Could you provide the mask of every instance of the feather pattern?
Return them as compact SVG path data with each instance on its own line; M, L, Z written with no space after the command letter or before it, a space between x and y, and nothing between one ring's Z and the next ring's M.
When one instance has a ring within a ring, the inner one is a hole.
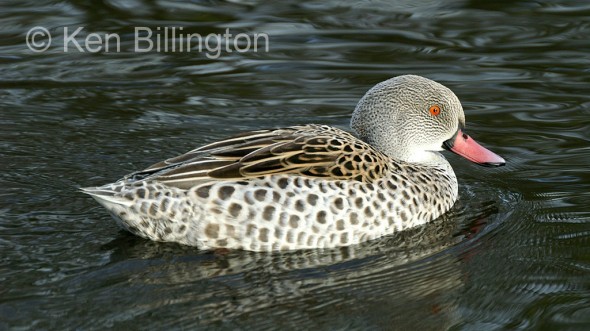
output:
M310 124L277 129L255 131L242 134L198 148L187 153L153 165L142 171L127 176L133 179L151 179L167 185L183 189L209 182L224 180L246 180L274 174L294 174L310 177L321 177L328 180L351 180L363 182L372 182L381 177L388 167L387 156L347 132L330 126Z

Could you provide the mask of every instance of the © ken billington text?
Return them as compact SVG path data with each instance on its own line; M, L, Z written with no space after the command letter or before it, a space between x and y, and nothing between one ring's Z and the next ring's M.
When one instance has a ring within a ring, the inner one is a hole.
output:
M126 45L124 52L132 51L138 53L156 52L173 53L179 52L192 53L204 53L210 59L215 59L220 57L222 53L268 52L270 47L269 36L265 33L232 33L228 27L224 33L211 33L204 35L197 33L187 33L183 27L134 27L133 40L131 49ZM97 53L101 52L108 53L115 53L122 52L122 40L129 40L128 36L124 39L117 33L103 33L93 32L89 33L82 27L73 28L69 27L60 28L62 33L53 32L53 36L47 28L38 26L29 30L26 36L26 43L30 51L37 53L45 52L51 48L60 50L64 52Z

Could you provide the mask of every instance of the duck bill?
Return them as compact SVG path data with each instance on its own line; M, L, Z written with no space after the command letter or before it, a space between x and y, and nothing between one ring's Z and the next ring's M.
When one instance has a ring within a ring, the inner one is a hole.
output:
M505 160L501 157L480 145L476 141L459 129L453 137L443 143L443 147L465 158L470 161L483 166L496 167L505 165Z

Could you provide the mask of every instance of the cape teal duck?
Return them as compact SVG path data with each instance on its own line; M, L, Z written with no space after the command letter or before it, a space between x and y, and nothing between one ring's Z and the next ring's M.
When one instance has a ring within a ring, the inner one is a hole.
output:
M439 151L447 149L481 165L498 166L505 164L504 159L481 146L464 132L465 120L461 103L451 90L434 81L416 75L404 75L387 80L371 88L361 99L352 115L351 126L356 135L325 125L313 124L248 132L195 149L185 154L160 162L111 184L83 189L109 211L121 227L136 235L156 241L176 242L205 249L223 248L262 251L328 248L355 244L407 229L432 221L450 209L456 201L458 193L457 180L452 168Z

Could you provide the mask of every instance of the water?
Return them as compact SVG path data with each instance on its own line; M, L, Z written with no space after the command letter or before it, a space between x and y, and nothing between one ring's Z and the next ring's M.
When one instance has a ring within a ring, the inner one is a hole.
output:
M590 100L590 5L574 1L520 1L516 2L452 1L359 2L323 1L267 3L262 1L102 1L4 1L0 6L1 203L0 208L0 329L103 329L107 327L161 329L384 329L442 329L467 330L504 329L581 330L590 328L590 185L589 164ZM486 169L448 155L460 180L460 201L448 215L426 227L345 249L268 254L237 252L221 255L178 245L149 242L120 231L105 211L76 188L112 182L127 173L239 131L319 122L347 129L350 114L359 98L375 83L406 72L422 75L450 86L464 103L469 133L509 162L504 168ZM181 27L204 35L226 31L269 34L270 52L221 53L217 60L200 53L133 53L133 27ZM120 34L121 53L63 52L60 30L85 26L83 37L91 32ZM43 53L33 53L26 48L25 35L32 26L46 26L54 35L54 45Z

